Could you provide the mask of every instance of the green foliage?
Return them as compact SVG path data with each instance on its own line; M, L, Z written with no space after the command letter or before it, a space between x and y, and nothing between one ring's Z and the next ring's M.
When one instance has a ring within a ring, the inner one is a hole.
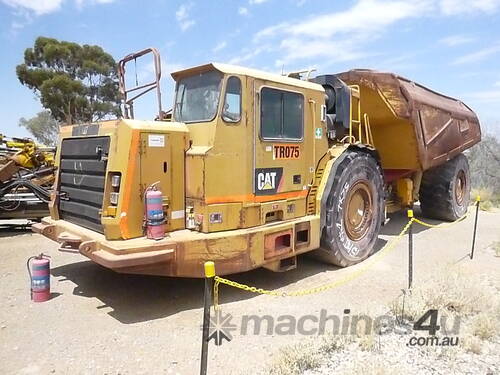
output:
M467 156L469 160L472 180L472 187L476 189L488 190L493 197L500 196L500 142L492 135L485 135L480 143L471 148Z
M44 145L49 146L55 146L57 139L59 131L59 122L52 117L49 111L40 111L37 115L30 119L25 119L24 117L19 120L19 126L26 128L35 138L38 142Z
M111 115L116 116L120 115L118 83L117 76L117 65L112 56L107 53L99 46L85 45L43 37L38 37L35 42L34 47L26 49L24 55L24 63L16 67L17 76L20 82L34 91L39 97L42 105L51 112L52 116L57 120L68 124L97 121Z

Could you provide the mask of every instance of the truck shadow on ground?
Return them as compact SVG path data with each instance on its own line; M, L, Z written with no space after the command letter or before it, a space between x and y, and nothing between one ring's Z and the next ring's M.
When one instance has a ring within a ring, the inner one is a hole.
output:
M164 318L180 312L203 307L204 279L178 278L119 274L98 265L90 261L85 261L57 267L51 270L52 275L59 278L58 282L64 282L68 280L76 284L72 294L78 296L96 298L104 303L97 308L111 308L109 315L123 323L128 324ZM273 290L281 288L322 272L339 268L302 255L298 261L297 269L282 273L277 273L263 269L258 269L229 276L231 280L257 286L261 288ZM235 302L255 297L255 294L236 289L221 286L223 290L221 303Z
M203 304L204 279L178 278L119 274L88 261L85 261L52 268L52 276L60 277L59 282L69 280L77 285L72 292L77 296L96 298L104 303L97 308L111 308L109 315L123 323L128 324L164 318L182 311L202 308ZM310 256L304 255L299 257L296 269L281 273L277 273L263 269L258 269L229 276L231 280L269 290L274 290L288 286L312 276L325 272L335 271L328 277L333 281L335 277L335 272L339 267L324 263ZM223 290L221 294L221 304L254 298L256 294L232 288L221 286ZM394 215L390 222L382 228L381 235L391 235L398 234L407 221L406 215L401 214ZM375 247L375 253L383 248L387 241L379 238Z
M381 230L380 235L398 235L407 223L408 223L409 219L406 211L401 211L389 215L389 221L383 226ZM443 221L439 220L430 219L423 217L419 206L415 206L414 210L414 214L416 218L420 219L429 224L436 225L443 223ZM412 224L414 235L425 231L431 229L431 228L416 223Z

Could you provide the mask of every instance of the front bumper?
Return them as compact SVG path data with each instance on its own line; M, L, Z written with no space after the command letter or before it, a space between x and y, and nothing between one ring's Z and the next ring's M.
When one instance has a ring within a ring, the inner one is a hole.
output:
M141 270L146 271L153 266L160 266L175 260L175 244L149 240L145 238L141 238L136 240L120 241L107 241L103 235L62 220L54 220L50 218L44 218L41 222L33 225L32 230L60 244L59 250L66 252L78 252L104 267L112 269L118 272L133 273L150 273L148 272L133 272Z
M310 217L253 228L213 233L202 233L184 229L169 233L164 239L156 241L143 237L125 240L106 240L104 235L63 220L57 220L47 217L32 227L33 231L61 244L58 250L80 253L95 262L116 272L184 277L204 277L204 262L210 260L215 262L218 276L251 270L272 262L279 258L289 257L306 251L319 245L311 242L308 247L299 248L292 245L287 253L281 253L274 258L264 257L265 239L275 233L290 231L301 222L310 220Z

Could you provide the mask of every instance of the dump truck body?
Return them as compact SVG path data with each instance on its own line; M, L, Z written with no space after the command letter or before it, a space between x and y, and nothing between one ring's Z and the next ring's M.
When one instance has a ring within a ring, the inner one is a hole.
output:
M467 106L459 100L438 93L405 78L394 74L367 70L353 70L337 75L349 85L359 85L362 97L361 112L369 114L375 145L381 157L384 170L419 170L424 171L451 159L480 141L481 137L479 121L475 113Z
M479 140L478 122L474 114L458 102L421 88L410 90L413 84L395 75L354 71L334 76L319 77L312 82L223 64L208 64L172 74L177 83L173 111L168 121L140 121L127 119L63 127L57 158L56 191L50 205L51 217L34 226L34 230L60 243L62 249L78 251L98 263L119 272L192 277L203 277L203 262L214 260L219 274L235 273L259 267L282 271L296 267L296 255L320 248L318 255L342 266L353 264L368 256L377 237L386 207L394 210L409 206L418 199L420 181L425 170L443 162ZM145 237L145 193L153 183L161 188L166 238L154 241ZM159 119L167 119L160 106ZM460 136L459 144L450 141Z

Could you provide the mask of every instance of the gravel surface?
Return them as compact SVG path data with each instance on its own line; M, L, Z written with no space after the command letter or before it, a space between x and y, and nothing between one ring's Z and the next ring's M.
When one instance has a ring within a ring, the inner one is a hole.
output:
M40 236L23 231L4 230L0 232L0 274L2 306L0 312L0 374L199 374L203 285L203 280L166 278L118 274L94 264L79 254L58 253L56 244ZM318 315L323 310L340 316L346 308L358 313L382 311L388 303L399 295L407 282L407 243L403 240L390 254L359 277L346 284L319 294L287 299L258 295L221 286L222 313L232 315L232 322L239 326L243 314L268 314L274 319L286 314L297 318L307 314ZM447 264L460 264L475 272L487 273L499 277L500 258L496 258L488 247L494 241L500 240L500 213L480 213L476 256L472 262L466 256L470 249L473 217L450 228L431 231L421 227L415 228L415 283L423 282ZM219 346L209 345L209 374L237 374L264 373L281 347L305 339L300 335L280 335L275 332L243 335L237 329L231 342ZM360 266L340 269L303 256L299 260L297 269L283 273L275 273L262 269L231 276L235 281L280 291L309 288L345 277ZM52 300L36 305L29 300L29 286L25 263L28 257L42 251L51 255ZM421 354L415 355L418 349L408 354L396 338L383 337L381 351L392 361L406 360L410 357L422 362L424 367L434 366L433 361L425 362ZM398 233L407 220L403 214L396 214L384 228L378 244L379 248ZM486 355L460 358L452 372L462 372L461 362L485 361L484 370L492 363ZM349 358L355 366L368 365L363 357ZM351 356L347 350L342 356Z
M483 353L479 355L461 350L459 348L415 347L407 348L408 337L395 334L389 334L380 336L380 344L377 339L376 348L372 351L366 351L360 350L357 343L352 343L344 349L331 354L318 369L304 371L303 375L329 375L333 373L340 374L356 374L362 371L367 375L376 374L415 374L424 375L447 374L498 374L500 370L500 342L498 338L491 342L484 342L483 347Z

